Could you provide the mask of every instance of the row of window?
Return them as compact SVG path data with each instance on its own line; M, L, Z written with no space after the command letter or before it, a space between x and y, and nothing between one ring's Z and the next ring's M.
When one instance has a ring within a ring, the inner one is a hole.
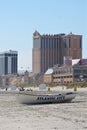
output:
M65 69L67 70L58 70L53 72L53 74L61 74L70 73L74 73L72 72L77 73L82 73L87 74L87 69L79 70L81 69L73 69L75 70L69 69Z
M74 71L71 69L67 69L65 70L58 70L53 72L53 74L63 74L68 73L72 73Z
M58 49L63 48L71 48L71 39L69 38L64 39L60 38L40 38L42 39L38 38L34 38L33 41L34 44L33 45L34 48L60 48ZM79 48L82 48L82 39L80 38L79 44Z
M74 73L82 73L87 74L87 69L79 70L81 69L74 69Z
M64 81L65 78L73 78L73 76L59 76L61 77L57 76L59 77L53 77L53 79L60 79L62 83L63 80ZM74 78L82 79L87 78L87 75L84 75L82 78L78 75L74 75Z
M61 80L65 78L72 78L72 76L59 76L61 77L57 76L59 77L53 77L53 79L61 79Z
M41 41L41 48L70 48L70 39L68 39L70 38L66 39L66 41L61 40L63 39L57 38L42 38Z
M72 83L72 81L64 81L64 83ZM57 84L61 83L60 80L59 82L55 82L55 84Z
M61 39L46 38L44 39L43 37L41 40L41 48L61 48Z
M80 78L78 79L87 78L87 75L81 75L83 76L79 75L74 75L74 78Z

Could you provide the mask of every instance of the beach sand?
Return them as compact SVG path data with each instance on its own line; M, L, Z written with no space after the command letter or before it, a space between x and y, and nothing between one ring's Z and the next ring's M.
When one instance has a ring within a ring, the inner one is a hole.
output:
M51 104L35 105L27 105L19 104L16 100L14 95L4 94L0 94L0 130L87 130L87 88L78 88L77 93L78 91L78 93L75 99L70 103Z

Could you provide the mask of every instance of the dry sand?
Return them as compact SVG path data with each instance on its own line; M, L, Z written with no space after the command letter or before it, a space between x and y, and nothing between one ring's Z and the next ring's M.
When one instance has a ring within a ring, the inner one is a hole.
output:
M16 101L15 96L6 94L0 94L0 130L87 130L87 88L81 89L79 88L77 92L78 92L78 94L74 100L70 103L51 104L39 105L26 105L20 104Z

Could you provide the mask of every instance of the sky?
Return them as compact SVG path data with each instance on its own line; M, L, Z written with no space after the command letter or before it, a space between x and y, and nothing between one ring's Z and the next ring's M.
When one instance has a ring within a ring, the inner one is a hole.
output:
M82 54L83 58L87 58L87 0L0 0L0 52L2 52L10 50L14 50L18 51L18 69L20 69L22 68L26 70L32 70L32 58L33 38L33 34L36 29L40 34L52 34L65 33L67 34L71 32L75 34L79 34L83 36L82 45L83 43L83 52Z

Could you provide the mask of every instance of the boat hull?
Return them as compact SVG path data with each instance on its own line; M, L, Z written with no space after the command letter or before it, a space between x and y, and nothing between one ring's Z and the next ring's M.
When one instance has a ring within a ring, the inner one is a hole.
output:
M16 98L19 103L26 104L35 104L50 103L56 103L69 102L73 99L75 98L76 94L77 93L71 93L57 94L48 94L38 95L27 93L27 95L24 91L24 93L20 93L16 95Z

